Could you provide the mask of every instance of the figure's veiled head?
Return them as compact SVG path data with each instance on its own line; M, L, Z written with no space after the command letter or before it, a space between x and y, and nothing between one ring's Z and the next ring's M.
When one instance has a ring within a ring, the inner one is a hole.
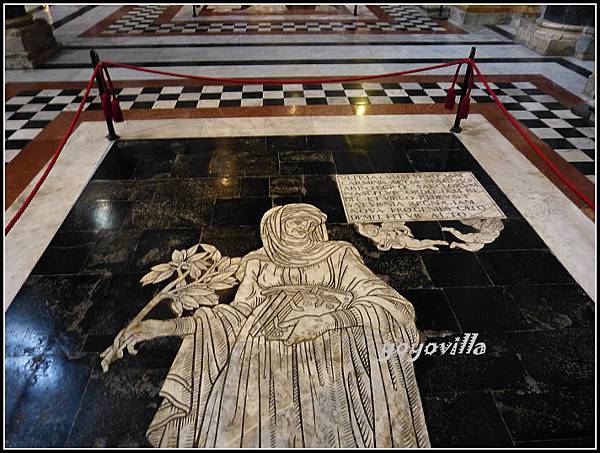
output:
M326 223L327 216L313 205L298 203L279 206L271 209L265 213L261 221L261 237L265 251L271 260L277 264L287 266L300 266L319 261L330 254L334 244L328 242Z
M302 239L308 236L314 228L315 224L310 220L305 218L298 215L294 215L294 216L284 221L283 226L283 233L295 239Z
M307 245L329 240L328 239L325 224L327 216L317 208L308 204L296 203L276 207L271 209L264 214L261 223L261 237L264 244L276 242L289 248L303 249Z

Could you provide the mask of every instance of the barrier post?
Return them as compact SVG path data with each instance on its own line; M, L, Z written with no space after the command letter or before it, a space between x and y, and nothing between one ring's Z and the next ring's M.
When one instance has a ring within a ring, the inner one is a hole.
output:
M468 63L463 82L461 85L461 93L460 100L457 106L460 106L468 90L473 73L472 67ZM460 126L461 119L459 115L460 108L457 108L457 111L455 119L454 124L450 131L454 133L459 133L463 130ZM475 56L476 51L476 47L472 47L470 52L469 59L473 60Z
M108 132L107 138L111 140L116 140L120 137L115 132L113 123L112 119L105 115ZM101 71L98 71L96 75L96 81L98 88L100 99L106 90L102 76ZM97 66L100 60L98 54L95 50L90 50L90 56L93 69Z

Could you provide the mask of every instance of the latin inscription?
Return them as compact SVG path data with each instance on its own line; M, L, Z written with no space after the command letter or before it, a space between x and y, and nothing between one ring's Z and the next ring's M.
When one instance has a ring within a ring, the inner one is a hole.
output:
M336 175L348 222L353 223L400 221L418 221L457 220L473 218L505 218L503 213L471 172L426 172L422 173L388 173Z

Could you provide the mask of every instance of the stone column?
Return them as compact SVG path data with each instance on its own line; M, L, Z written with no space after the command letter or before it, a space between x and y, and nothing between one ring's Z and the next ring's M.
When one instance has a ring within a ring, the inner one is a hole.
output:
M57 54L61 47L56 41L53 35L52 27L45 21L41 19L34 20L31 14L26 12L24 6L19 5L17 6L6 6L5 37L5 65L6 69L30 69L38 66L48 59Z
M534 21L522 20L517 30L515 40L542 55L562 56L575 54L579 58L593 58L594 50L594 24L595 18L593 6L552 6L541 6L540 17Z

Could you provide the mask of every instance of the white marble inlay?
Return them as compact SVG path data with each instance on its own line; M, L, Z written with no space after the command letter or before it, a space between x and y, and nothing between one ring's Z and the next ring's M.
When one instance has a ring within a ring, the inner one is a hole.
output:
M163 400L147 430L147 438L153 446L162 448L229 447L430 447L429 439L410 352L420 345L413 305L367 268L355 247L348 242L328 240L325 214L310 204L295 203L272 208L263 215L260 227L262 247L243 256L232 258L224 256L211 244L198 244L188 249L173 251L170 262L155 265L139 282L143 285L153 284L161 288L101 355L103 371L107 372L111 363L123 357L125 352L136 356L136 344L168 335L182 337L182 344L159 393ZM165 303L174 315L171 319L145 319L158 304ZM236 293L232 303L220 303L217 291L235 287ZM347 424L342 414L358 414L362 423ZM397 382L389 376L403 376ZM213 416L203 417L208 410ZM244 410L237 410L242 401Z
M530 224L580 285L595 301L595 224L480 114L472 114L462 123L463 131L459 136L461 141ZM108 149L104 122L83 122L67 144L59 163L30 207L5 240L5 260L12 265L5 267L5 310L24 282ZM328 134L448 132L454 120L454 115L369 115L357 116L227 118L211 118L126 121L116 125L117 133L124 139L151 138L176 138L277 135L313 135ZM64 178L75 178L72 185L65 187L59 182ZM10 217L11 207L6 213L6 222Z
M458 220L470 218L506 218L500 209L471 172L425 172L417 173L338 174L336 177L348 223L400 221L427 221Z

